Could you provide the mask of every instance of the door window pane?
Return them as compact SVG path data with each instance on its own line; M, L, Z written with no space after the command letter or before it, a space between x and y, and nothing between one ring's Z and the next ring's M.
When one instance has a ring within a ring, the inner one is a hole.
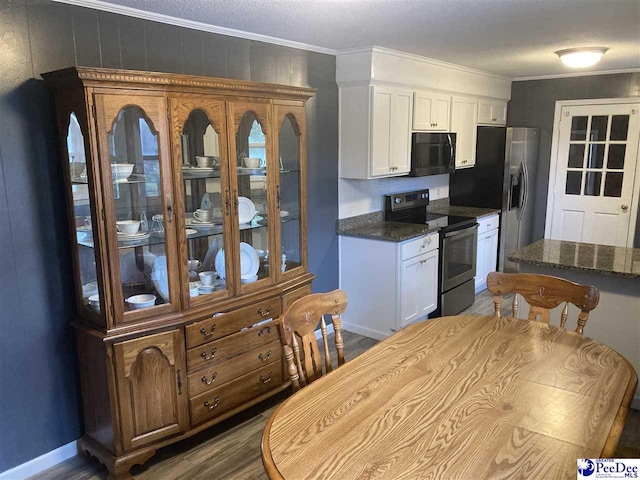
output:
M627 139L629 119L629 115L614 115L612 118L612 124L611 129L610 140L619 141L623 141Z
M600 190L602 174L601 172L590 172L586 172L586 179L585 184L584 195L595 196L600 196Z
M592 141L604 141L606 140L608 121L608 116L593 116L591 122L591 127L589 139Z
M567 174L567 178L565 192L567 194L580 195L581 191L582 173L581 171L568 171Z
M207 114L202 109L194 109L184 123L181 135L182 172L184 191L185 221L187 229L187 269L188 286L191 298L226 289L225 266L222 260L224 245L222 180L220 172L220 151L219 136Z
M569 148L569 155L568 168L583 168L585 145L583 144L571 144Z
M589 147L587 163L587 168L602 168L604 163L604 156L605 144L589 144Z
M622 186L623 180L623 172L606 172L604 191L604 196L611 197L621 197Z
M624 169L624 161L626 150L626 144L610 144L609 147L608 159L607 168L612 169Z
M290 116L286 116L282 123L279 134L280 174L280 181L281 201L280 206L282 250L282 256L281 271L285 271L302 265L301 248L302 243L300 210L301 202L300 173L300 148L299 135Z
M572 123L570 140L574 141L577 140L586 140L586 133L588 117L586 116L576 116L572 118Z
M152 307L169 301L169 273L167 266L164 231L154 230L154 221L161 221L164 210L158 150L158 138L144 112L137 106L128 106L121 110L109 136L114 204L118 242L118 249L122 290L125 303L125 311Z

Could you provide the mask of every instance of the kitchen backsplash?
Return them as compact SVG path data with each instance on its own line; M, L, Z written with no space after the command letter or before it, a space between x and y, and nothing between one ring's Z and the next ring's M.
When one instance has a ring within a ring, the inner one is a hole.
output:
M430 199L445 198L449 196L449 174L420 177L397 177L366 180L338 179L339 191L339 219L346 218L383 210L383 196L387 194L426 188L430 189Z

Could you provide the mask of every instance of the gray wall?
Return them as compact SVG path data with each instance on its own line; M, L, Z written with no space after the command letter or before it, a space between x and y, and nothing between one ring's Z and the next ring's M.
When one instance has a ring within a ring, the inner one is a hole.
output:
M82 431L73 330L69 325L73 312L72 282L57 139L52 101L38 74L74 65L172 72L314 87L319 90L308 107L308 181L310 270L319 275L313 286L316 291L334 290L338 284L336 224L337 214L337 87L335 83L335 57L196 31L40 0L18 1L0 0L0 313L2 317L0 343L0 472L77 439Z
M561 100L636 97L640 96L640 73L624 73L620 74L587 76L542 80L512 82L512 95L508 110L508 126L521 127L540 127L539 167L537 174L535 196L534 241L544 237L547 196L555 102ZM637 247L640 241L640 221L636 230L635 242Z

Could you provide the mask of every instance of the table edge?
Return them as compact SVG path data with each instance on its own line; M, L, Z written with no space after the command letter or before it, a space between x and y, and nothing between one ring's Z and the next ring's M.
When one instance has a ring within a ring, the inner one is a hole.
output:
M272 456L269 436L270 438L271 428L276 416L283 407L295 394L295 391L291 396L283 401L274 411L269 418L263 431L261 442L261 459L267 475L270 480L285 480L284 478L278 469Z

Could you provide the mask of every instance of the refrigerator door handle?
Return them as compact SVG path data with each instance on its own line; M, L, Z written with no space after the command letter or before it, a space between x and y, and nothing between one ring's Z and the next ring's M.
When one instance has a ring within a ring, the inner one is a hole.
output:
M528 168L525 160L521 160L522 170L522 199L519 211L517 213L517 217L520 222L524 214L524 211L526 207L528 198L528 185L529 181L528 174Z

